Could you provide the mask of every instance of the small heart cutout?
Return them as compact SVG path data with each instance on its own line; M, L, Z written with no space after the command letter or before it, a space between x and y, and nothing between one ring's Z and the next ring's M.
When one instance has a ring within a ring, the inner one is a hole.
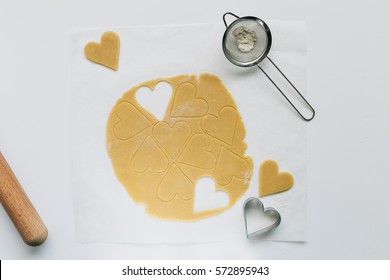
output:
M194 212L197 212L214 209L226 207L229 205L229 195L225 191L216 189L214 180L210 177L201 177L197 182L195 188Z
M259 180L260 184L259 195L264 196L285 191L291 188L294 183L294 179L291 173L287 172L279 172L279 168L277 162L271 159L265 161L260 165L259 172Z
M172 86L168 82L162 81L156 84L152 89L146 86L143 86L138 89L136 93L136 98L139 103L147 110L154 115L157 119L161 120L163 119L168 106L168 104L172 95Z
M105 66L114 70L117 70L119 57L120 41L119 37L116 33L111 31L106 31L101 37L100 43L96 42L91 42L87 43L84 49L85 56L91 61Z
M248 199L244 202L244 213L246 230L247 238L252 239L258 237L263 234L279 226L281 219L279 212L274 209L270 207L264 209L263 203L257 198L253 197Z

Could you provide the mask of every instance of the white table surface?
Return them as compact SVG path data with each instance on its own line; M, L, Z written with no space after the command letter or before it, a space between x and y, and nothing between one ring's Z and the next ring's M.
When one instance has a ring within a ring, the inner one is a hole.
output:
M390 46L388 6L385 1L334 1L254 1L210 1L198 0L192 5L179 0L105 1L10 1L1 0L0 5L0 148L50 230L49 239L41 247L31 248L24 244L3 208L0 208L0 259L215 259L390 259L390 109L389 78ZM239 241L227 244L169 245L79 244L75 243L70 170L70 101L69 85L70 75L70 35L73 29L82 28L210 22L219 22L225 11L231 11L241 15L256 15L263 19L306 20L308 27L308 86L311 102L317 110L317 117L308 124L308 241L303 243Z

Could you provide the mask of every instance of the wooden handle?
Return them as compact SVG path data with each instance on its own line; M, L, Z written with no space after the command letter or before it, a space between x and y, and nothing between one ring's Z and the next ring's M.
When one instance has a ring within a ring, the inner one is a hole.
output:
M0 153L0 201L20 234L25 243L31 246L39 246L45 241L48 235L48 230L21 186L2 154Z

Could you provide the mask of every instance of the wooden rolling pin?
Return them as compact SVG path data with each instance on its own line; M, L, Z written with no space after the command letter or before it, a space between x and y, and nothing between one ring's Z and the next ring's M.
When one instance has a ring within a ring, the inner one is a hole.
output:
M12 171L0 151L0 201L20 234L25 243L31 246L39 246L45 241L48 235L48 230L43 222Z

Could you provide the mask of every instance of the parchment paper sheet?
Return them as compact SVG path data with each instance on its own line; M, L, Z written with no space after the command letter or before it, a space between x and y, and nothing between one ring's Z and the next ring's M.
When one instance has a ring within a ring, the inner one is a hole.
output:
M127 28L110 28L91 30L80 30L73 33L71 38L72 60L72 180L76 234L77 241L82 243L103 242L145 244L168 243L186 243L232 241L246 238L243 214L243 203L247 198L258 195L258 169L261 162L269 157L278 161L281 170L288 170L294 174L295 185L288 191L262 198L264 205L274 207L282 214L282 224L265 238L275 241L305 241L307 187L306 182L306 124L291 108L257 67L243 68L232 65L225 57L222 51L221 42L225 28L223 22L210 24L173 26L143 26ZM246 141L248 145L247 154L253 158L254 170L249 189L233 207L219 215L193 222L182 222L161 220L147 215L142 205L135 204L115 176L106 150L105 135L106 121L115 102L127 90L140 82L159 77L166 77L186 73L197 73L208 72L218 75L235 99L247 130ZM273 44L269 55L301 91L306 95L306 28L303 22L268 21L273 37ZM118 33L121 41L119 67L117 72L91 62L86 59L83 52L84 45L90 41L99 41L102 33L110 29ZM273 73L265 60L261 65Z

